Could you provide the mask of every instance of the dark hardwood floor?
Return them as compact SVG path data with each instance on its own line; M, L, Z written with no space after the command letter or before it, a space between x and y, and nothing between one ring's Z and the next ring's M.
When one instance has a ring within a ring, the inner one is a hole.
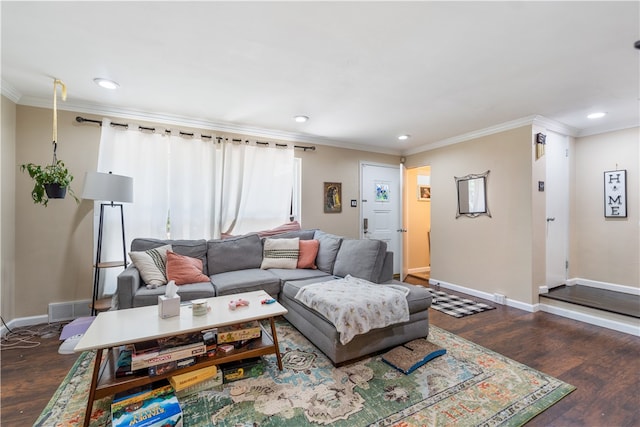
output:
M549 290L548 294L542 294L541 297L567 302L601 310L637 318L640 318L640 295L628 294L576 284L571 286L563 285Z
M584 426L605 427L640 426L640 338L545 313L531 313L497 304L497 309L458 319L430 309L431 324L457 334L471 341L560 379L577 387L575 391L529 422L527 426ZM40 338L41 345L35 349L23 350L2 350L1 355L1 381L0 422L1 426L27 426L33 424L75 361L77 355L59 355L57 351L60 342L55 338ZM415 277L406 280L416 284L427 283Z

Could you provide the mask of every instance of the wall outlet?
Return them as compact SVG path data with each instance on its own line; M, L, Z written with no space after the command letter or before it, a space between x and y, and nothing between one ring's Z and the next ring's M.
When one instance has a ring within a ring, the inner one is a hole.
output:
M499 303L497 304L505 305L506 303L506 296L502 294L496 293L494 293L494 302Z

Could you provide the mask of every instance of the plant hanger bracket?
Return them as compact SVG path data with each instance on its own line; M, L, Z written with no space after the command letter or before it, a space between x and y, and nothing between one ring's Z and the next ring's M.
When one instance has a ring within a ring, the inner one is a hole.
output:
M63 101L65 101L67 96L67 90L66 85L62 81L58 79L54 79L53 92L53 120L52 135L53 157L52 164L56 165L57 161L57 86L60 85L61 89L61 96Z

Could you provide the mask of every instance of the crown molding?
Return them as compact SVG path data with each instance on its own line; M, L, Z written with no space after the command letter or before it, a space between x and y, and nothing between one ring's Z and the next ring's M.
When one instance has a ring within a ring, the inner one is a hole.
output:
M263 138L276 139L284 141L322 145L385 154L400 155L399 150L394 150L383 147L373 147L350 143L317 136L310 136L305 134L226 123L218 122L202 119L195 119L190 117L149 112L131 109L123 109L89 103L67 101L56 105L59 110L69 111L129 120L142 121L175 126L180 126L203 129L220 132L231 133ZM21 97L20 105L43 108L51 108L51 101L35 97Z
M532 115L474 131L459 135L432 143L427 144L405 151L402 155L409 155L416 154L435 149L460 143L525 126L533 125L537 125L553 131L559 133L571 136L577 136L577 130L560 122L538 115Z
M564 135L574 137L578 136L579 130L575 128L555 120L542 116L536 115L533 120L531 124L546 128L547 130L555 132Z
M22 94L11 84L6 81L7 80L1 79L1 94L9 99L13 102L17 104L22 98Z
M605 133L640 127L640 121L636 121L632 123L625 122L625 123L620 122L616 124L612 124L608 126L603 126L593 127L581 130L577 133L576 137L585 137Z

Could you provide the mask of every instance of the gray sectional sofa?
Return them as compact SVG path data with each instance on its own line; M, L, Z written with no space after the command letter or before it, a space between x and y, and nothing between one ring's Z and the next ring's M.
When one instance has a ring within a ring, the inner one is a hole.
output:
M314 239L320 241L316 261L317 269L261 269L263 257L263 240L257 233L225 239L209 240L166 240L137 238L132 241L131 251L145 251L171 243L173 252L203 260L203 273L211 279L207 282L180 285L178 291L182 301L260 290L264 290L279 301L289 311L285 318L331 359L337 365L421 337L427 337L429 328L428 309L431 303L431 295L425 288L393 280L393 254L388 252L386 242L370 239L348 239L318 230L300 230L283 233L269 238L298 238L302 240ZM406 288L410 317L408 322L372 330L365 334L359 335L345 345L341 344L337 330L325 317L294 298L301 286L337 279L348 275L381 284L392 283ZM148 290L135 265L131 264L118 276L117 283L118 308L122 309L157 304L158 296L165 293L165 285Z

